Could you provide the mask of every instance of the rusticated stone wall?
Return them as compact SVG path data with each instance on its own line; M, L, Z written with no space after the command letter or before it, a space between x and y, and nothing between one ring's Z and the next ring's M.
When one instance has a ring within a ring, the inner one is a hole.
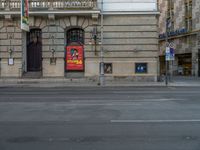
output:
M158 60L158 32L157 19L156 15L138 15L104 15L104 47L104 63L112 63L113 71L111 74L105 74L107 79L116 79L120 78L132 80L147 80L156 81L158 70L157 71ZM85 59L85 68L84 77L93 77L97 78L99 74L100 52L100 19L98 20L98 24L95 26L91 16L56 16L55 20L49 20L47 16L39 17L30 16L30 28L37 28L42 30L42 77L65 77L65 58L66 36L66 31L69 29L78 27L83 29L85 33L84 53ZM5 26L5 19L0 22L1 29L0 31L1 41L0 45L1 49L1 77L6 76L6 77L10 76L21 77L26 65L26 43L21 41L26 39L24 32L21 31L19 27L19 17L15 26L14 24L12 28ZM14 37L12 40L12 46L16 48L15 52L13 54L15 61L15 66L7 66L9 39L3 39L5 34L8 34L9 32L14 33ZM137 74L135 71L135 63L147 63L148 68L148 72L143 74ZM91 38L91 32L97 26L97 37L98 36L96 48ZM55 50L54 56L56 59L56 64L51 64L49 60L53 57L52 50ZM6 54L6 58L2 56Z

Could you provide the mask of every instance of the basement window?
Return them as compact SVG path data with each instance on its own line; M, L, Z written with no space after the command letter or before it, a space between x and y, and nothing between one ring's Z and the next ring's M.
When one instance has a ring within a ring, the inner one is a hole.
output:
M113 70L113 68L112 63L104 63L104 73L107 74L112 74Z
M135 73L138 74L146 74L148 72L148 68L147 63L136 63L135 66Z

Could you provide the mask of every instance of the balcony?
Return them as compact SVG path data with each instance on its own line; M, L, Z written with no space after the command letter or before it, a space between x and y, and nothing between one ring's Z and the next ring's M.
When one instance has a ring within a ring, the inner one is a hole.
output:
M88 12L99 13L99 11L97 8L97 0L29 0L29 7L30 15L33 14L41 14L46 13L46 14L50 13L57 14L62 13L60 14L67 13L81 13ZM20 14L21 1L19 0L0 0L0 15L13 15Z

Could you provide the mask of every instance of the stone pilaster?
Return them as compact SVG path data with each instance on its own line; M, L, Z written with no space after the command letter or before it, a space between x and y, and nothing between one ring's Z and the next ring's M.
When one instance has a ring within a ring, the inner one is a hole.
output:
M47 26L42 29L42 37L43 51L42 55L43 59L43 76L46 77L64 77L64 50L65 46L64 37L64 29L59 26L55 25L53 26ZM51 63L54 58L57 61L55 62Z
M0 29L0 49L1 67L1 77L21 77L22 73L22 33L20 29L18 27L15 22L4 20L3 24L5 25ZM9 58L13 58L14 62L14 64L13 65L9 65L8 62Z

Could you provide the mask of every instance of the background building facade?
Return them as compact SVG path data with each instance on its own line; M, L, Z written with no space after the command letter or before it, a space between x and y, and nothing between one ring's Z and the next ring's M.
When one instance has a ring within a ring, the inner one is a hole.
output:
M200 76L200 0L159 0L159 8L161 13L159 21L160 43L160 72L162 75L165 71L165 59L164 57L165 53L165 49L166 43L165 45L166 23L167 26L169 41L175 48L175 60L171 66L171 70L173 70L173 74L175 75L198 76Z
M30 32L25 32L20 29L20 1L5 0L1 0L0 11L0 77L25 77L35 72L40 77L85 77L98 78L99 74L100 53L101 41L101 22L100 18L101 10L101 1L91 0L73 0L58 0L54 1L50 0L29 0L30 12ZM157 5L156 0L126 3L125 1L104 1L104 28L103 41L104 63L104 71L107 79L115 79L148 80L156 80L158 72L157 68L158 62L158 46ZM144 10L139 7L134 7L137 5L145 5ZM75 61L75 66L68 64ZM129 8L125 9L128 5Z

